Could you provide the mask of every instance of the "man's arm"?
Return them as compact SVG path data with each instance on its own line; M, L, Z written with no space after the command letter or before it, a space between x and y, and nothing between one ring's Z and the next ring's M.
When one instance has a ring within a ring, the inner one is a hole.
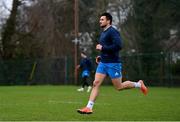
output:
M77 71L80 67L80 65L77 65L76 68Z
M99 57L98 55L96 58L96 62L98 65L101 59L100 55Z
M107 47L107 45L103 45L102 47L102 51L105 52L110 52L117 51L121 50L122 46L122 44L120 36L118 32L112 32L111 34L111 38L113 42L113 44L112 45L108 45Z

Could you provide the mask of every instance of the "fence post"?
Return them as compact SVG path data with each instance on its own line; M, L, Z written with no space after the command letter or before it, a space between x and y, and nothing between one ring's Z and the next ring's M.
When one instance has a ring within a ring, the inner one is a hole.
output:
M64 65L65 63L64 68L64 76L65 80L64 78L65 84L67 84L67 56L65 56L64 59Z

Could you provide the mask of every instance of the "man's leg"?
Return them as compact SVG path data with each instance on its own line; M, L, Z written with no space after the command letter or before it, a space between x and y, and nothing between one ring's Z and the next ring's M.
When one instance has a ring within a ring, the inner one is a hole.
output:
M98 97L99 92L99 88L101 84L106 76L105 74L97 73L95 75L95 79L93 83L93 87L89 98L89 101L91 101L95 102L97 95Z
M87 76L84 76L83 78L83 82L82 86L84 89L86 85L87 87L89 84L87 82Z
M86 82L85 82L87 78L85 75L83 78L82 76L82 84L81 88L80 88L76 90L80 92L84 91L85 85L86 87Z
M117 90L127 89L134 88L135 87L134 82L128 81L126 81L122 83L122 78L115 78L111 80L113 81L112 82L114 86Z
M112 82L114 86L117 90L129 89L137 87L138 88L140 88L144 95L146 95L148 91L147 87L145 86L143 81L141 80L137 81L139 82L126 81L122 83L122 78L115 78L111 80L113 81Z
M90 92L92 87L91 86L88 80L88 76L86 76L83 78L83 82L82 86L84 89L86 85L87 87L87 92Z
M88 86L87 81L87 76L88 78L87 74L87 71L83 71L82 74L82 87L76 90L79 91L84 91L85 86Z
M92 88L92 87L88 79L90 77L87 77L86 82L87 88L87 92L90 92Z
M99 88L101 84L106 76L105 74L97 73L95 75L95 79L93 83L93 87L91 92L87 106L81 109L78 109L77 111L82 114L91 114L92 113L92 109L95 101L99 93Z

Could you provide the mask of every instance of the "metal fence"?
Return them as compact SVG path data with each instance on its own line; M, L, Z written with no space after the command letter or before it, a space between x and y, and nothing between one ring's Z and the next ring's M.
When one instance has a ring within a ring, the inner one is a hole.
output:
M54 58L44 59L24 59L0 60L0 85L28 85L51 84L55 85L66 84L76 84L74 85L80 84L81 80L79 71L78 83L75 82L74 77L74 62L73 57L69 57L65 56L65 57ZM129 80L136 81L142 78L150 86L180 86L180 53L165 53L161 53L143 54L125 54L121 56L122 60L123 68L123 80ZM110 79L106 79L103 84L111 84ZM94 72L93 72L91 76L91 82L94 78ZM96 67L95 62L94 65L94 71L95 71Z
M122 56L123 63L124 69L123 68L124 79L135 80L142 79L146 81L146 83L150 85L151 86L180 86L180 53L176 52L177 53L166 53L160 52L162 53L141 54L131 54Z
M71 61L73 61L71 57L61 57L61 58L41 59L23 59L1 60L0 63L0 85L30 85L49 84L73 84L74 78L74 63Z

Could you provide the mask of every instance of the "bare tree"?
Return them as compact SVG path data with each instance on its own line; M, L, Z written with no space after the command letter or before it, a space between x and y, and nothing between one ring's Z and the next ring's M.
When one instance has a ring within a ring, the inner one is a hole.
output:
M16 18L18 10L18 6L20 5L20 1L18 0L13 0L12 9L9 17L3 29L2 36L2 40L1 38L2 44L2 49L1 51L2 57L6 59L11 58L13 57L14 47L15 49L14 45L12 41L12 37L15 32L16 20Z

